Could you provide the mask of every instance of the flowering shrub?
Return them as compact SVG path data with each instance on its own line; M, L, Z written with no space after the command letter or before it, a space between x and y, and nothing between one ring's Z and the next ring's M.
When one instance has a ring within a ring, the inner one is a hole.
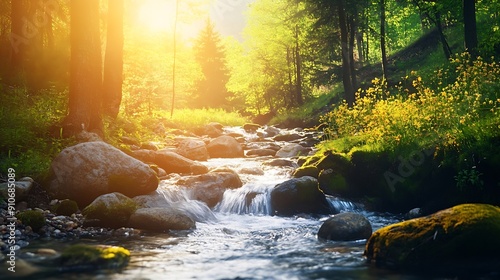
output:
M417 73L413 72L394 88L389 88L386 82L377 78L372 81L372 86L365 90L359 90L356 94L356 102L351 108L344 102L321 118L322 122L326 124L325 133L332 139L356 136L363 140L355 145L371 145L386 150L393 150L399 147L419 145L424 147L434 145L436 146L458 148L472 141L499 134L500 126L499 106L500 102L500 65L495 62L488 63L481 58L471 62L470 56L466 52L450 60L453 71L447 70L437 71L435 80L428 82L434 86L428 86Z

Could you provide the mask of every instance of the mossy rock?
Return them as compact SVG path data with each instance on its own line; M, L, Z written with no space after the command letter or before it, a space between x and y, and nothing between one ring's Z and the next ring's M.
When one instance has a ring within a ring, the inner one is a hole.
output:
M135 201L120 193L113 193L102 195L97 198L82 211L87 221L92 221L91 225L104 227L117 228L124 226L128 223L128 220L138 207Z
M80 244L76 244L68 247L63 251L59 259L59 264L67 270L76 269L78 270L83 269L87 270L92 269L114 269L126 267L130 259L130 251L122 247L112 246L96 246Z
M69 199L66 199L62 200L51 208L52 209L50 210L58 215L70 216L75 213L79 210L77 203L74 201Z
M342 196L347 197L355 195L350 192L347 181L346 182L345 176L337 172L332 169L327 169L321 171L318 177L319 187L325 194L337 196Z
M318 178L319 172L318 168L315 166L302 166L294 171L293 176L295 178L299 178L304 176L308 176L316 178Z
M39 211L35 210L27 210L25 211L20 213L16 215L16 218L20 220L24 225L29 226L33 229L34 232L36 232L42 228L46 223L45 217L43 213Z
M366 245L365 254L369 261L385 267L400 269L417 270L421 271L431 269L446 273L450 272L455 273L459 270L465 273L487 272L499 268L500 258L498 254L500 250L500 208L486 204L463 204L443 210L431 215L394 224L378 230L371 236Z

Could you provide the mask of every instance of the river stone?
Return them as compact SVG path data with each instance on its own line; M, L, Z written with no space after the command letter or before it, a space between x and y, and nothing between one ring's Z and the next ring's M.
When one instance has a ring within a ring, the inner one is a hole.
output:
M288 142L296 140L303 138L304 137L296 133L291 133L289 134L280 134L273 137L273 140L277 141L281 141Z
M272 149L254 149L247 151L246 155L249 156L274 156L276 155L276 151Z
M29 177L24 177L14 181L15 199L18 203L19 202L25 199L32 188L34 183L33 179ZM4 183L0 183L0 199L3 198L7 201L7 200L10 196L9 197L9 184L10 183L6 182ZM10 193L13 193L12 190Z
M295 170L292 176L295 178L299 178L305 176L310 176L316 178L318 178L319 172L318 168L315 166L305 165L307 166L303 166Z
M370 223L367 218L360 214L347 212L345 213L341 213L327 219L321 226L318 232L318 238L322 240L343 241L352 241L364 239L368 239L372 233L372 228Z
M310 149L295 143L289 143L280 149L276 154L277 157L284 158L288 158L295 157L303 155L307 155L309 153Z
M157 231L180 230L187 230L196 228L195 223L191 218L180 211L176 209L170 208L141 208L131 215L128 225L130 227L141 229Z
M195 139L186 139L182 141L181 141L178 146L176 150L176 152L180 155L192 160L205 161L207 161L209 157L208 151L205 142L201 140Z
M223 133L223 127L221 124L217 123L211 123L199 128L198 128L193 132L197 135L201 136L206 135L212 138L218 137L222 135Z
M484 204L463 204L440 211L431 215L402 222L387 226L374 232L366 244L365 255L369 261L378 265L391 268L416 270L437 269L446 272L459 273L455 276L461 276L459 269L469 272L477 270L497 271L500 264L499 254L500 250L500 207Z
M51 165L52 178L49 189L55 198L63 199L68 198L74 200L81 206L87 205L96 198L101 195L113 192L119 192L130 197L148 193L157 189L158 183L158 179L154 170L142 162L127 155L109 144L102 142L87 142L66 148L59 155L55 157Z
M84 208L82 212L84 215L86 220L92 220L92 226L106 227L117 228L126 226L130 216L135 212L137 205L135 201L120 193L115 192L108 194L102 195L95 199L91 204Z
M230 136L225 135L217 138L211 141L207 146L208 151L211 158L235 158L244 157L244 153L243 149L241 145L235 138Z
M153 163L157 164L161 168L162 168L168 173L194 174L202 174L208 172L208 168L202 164L182 156L174 152L167 150L162 150L154 152L154 156Z
M307 214L331 214L332 210L323 192L319 189L318 182L314 177L305 176L304 177L291 179L275 186L271 193L271 204L274 214L281 216L290 216L302 213Z
M298 166L294 161L286 159L274 159L270 160L263 162L263 165L278 167L289 167L298 168Z
M225 170L220 170L212 171L206 174L184 178L178 181L177 184L185 186L192 190L194 199L204 202L211 208L218 204L222 199L224 192L228 189L234 189L242 187L243 184L237 173L231 170L223 169Z
M252 123L247 123L243 125L243 129L248 133L255 133L260 127L261 129L261 125Z

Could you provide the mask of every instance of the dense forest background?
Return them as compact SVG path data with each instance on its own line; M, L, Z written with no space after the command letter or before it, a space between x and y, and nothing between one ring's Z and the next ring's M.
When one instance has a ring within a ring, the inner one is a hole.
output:
M347 150L365 145L394 147L402 143L410 145L423 136L434 144L438 141L461 145L462 139L457 131L481 120L486 123L488 135L496 135L498 128L498 58L500 54L500 0L428 1L423 0L331 1L263 0L247 1L246 24L241 37L221 36L209 12L217 9L222 17L232 12L231 1L89 0L2 0L0 5L0 83L2 136L0 141L2 166L18 166L22 175L44 173L52 156L74 140L72 136L83 130L94 131L113 142L119 136L132 135L138 138L163 140L165 129L185 129L212 121L233 125L244 123L259 115L274 116L273 123L303 123L306 118L314 125L324 123L329 140L343 139L342 149ZM445 124L436 111L450 112ZM477 132L469 130L465 141ZM441 97L448 101L437 107Z

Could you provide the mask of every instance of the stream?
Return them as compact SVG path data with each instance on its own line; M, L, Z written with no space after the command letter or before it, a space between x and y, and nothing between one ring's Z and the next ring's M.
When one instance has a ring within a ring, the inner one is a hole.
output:
M196 229L189 231L174 231L166 233L143 232L137 237L109 237L105 239L89 239L73 241L49 240L35 240L22 250L29 251L38 248L52 248L59 251L69 244L77 242L123 246L131 251L131 260L127 267L119 271L108 271L62 272L57 269L50 269L38 266L41 272L30 276L26 279L288 279L429 279L420 276L408 275L376 268L366 263L363 253L366 240L347 242L319 241L316 236L322 222L329 217L316 217L304 215L292 217L283 217L273 216L270 206L270 192L275 185L290 178L293 168L262 165L264 161L271 158L256 157L256 158L222 159L212 159L203 163L211 169L218 167L230 168L238 172L243 183L243 187L225 192L222 200L214 209L210 209L203 203L192 199L188 190L174 185L175 177L161 181L158 192L164 195L165 202L187 211L193 216L197 218ZM371 223L374 231L384 226L400 221L401 217L383 213L367 212L362 206L339 198L328 197L331 206L341 212L357 212L366 216ZM253 193L253 199L248 203L248 193ZM257 175L247 170L262 170Z

